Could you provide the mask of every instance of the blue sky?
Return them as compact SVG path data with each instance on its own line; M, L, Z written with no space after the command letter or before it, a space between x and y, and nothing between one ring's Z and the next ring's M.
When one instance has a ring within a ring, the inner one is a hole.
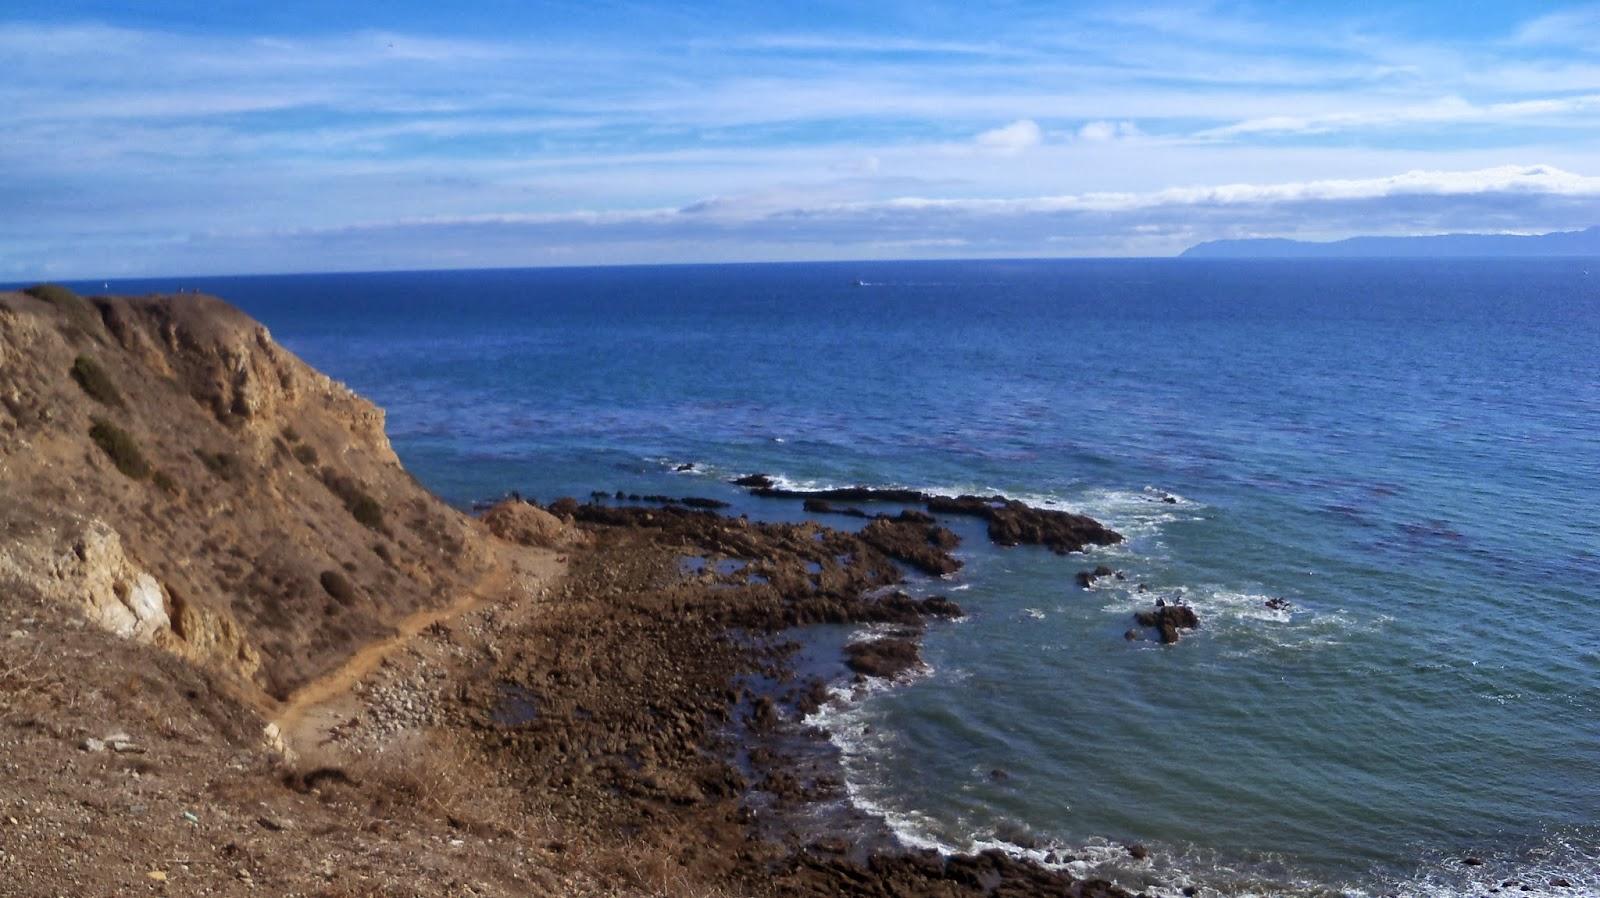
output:
M759 260L1027 256L1169 255L1201 239L1263 235L1327 239L1358 233L1532 232L1600 225L1600 4L1436 3L1071 4L1067 3L556 3L476 2L83 3L9 0L0 18L0 203L0 280L137 275Z

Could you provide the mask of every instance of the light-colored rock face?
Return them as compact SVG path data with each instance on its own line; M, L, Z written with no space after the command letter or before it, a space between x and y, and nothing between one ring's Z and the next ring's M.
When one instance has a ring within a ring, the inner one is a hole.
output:
M93 519L39 530L0 549L0 580L26 583L47 598L81 608L88 620L118 637L154 645L249 680L260 666L260 656L237 623L224 612L175 601L158 579L129 557L119 534L104 521Z
M148 573L136 571L131 582L119 580L112 584L113 593L121 600L120 605L102 603L102 625L123 637L145 642L152 641L158 632L170 629L170 619L166 611L164 595L158 582Z
M159 581L128 559L118 534L103 521L90 520L64 551L59 551L48 569L48 578L35 584L42 593L62 601L80 603L90 620L120 637L151 643L171 627L166 598Z

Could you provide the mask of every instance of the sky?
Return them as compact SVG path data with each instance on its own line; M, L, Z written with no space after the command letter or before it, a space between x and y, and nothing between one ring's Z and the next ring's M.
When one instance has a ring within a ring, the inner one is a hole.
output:
M781 260L1171 255L1200 240L1257 236L1333 239L1357 234L1530 233L1600 225L1600 3L1079 3L457 2L378 0L238 2L7 0L0 17L0 280L160 275Z

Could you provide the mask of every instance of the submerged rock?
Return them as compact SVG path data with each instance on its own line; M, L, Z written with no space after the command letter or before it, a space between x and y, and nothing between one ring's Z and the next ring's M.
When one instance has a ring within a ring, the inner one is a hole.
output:
M869 516L866 512L858 508L845 506L837 506L825 499L808 498L803 502L803 507L806 512L814 514L838 514L852 517L865 518Z

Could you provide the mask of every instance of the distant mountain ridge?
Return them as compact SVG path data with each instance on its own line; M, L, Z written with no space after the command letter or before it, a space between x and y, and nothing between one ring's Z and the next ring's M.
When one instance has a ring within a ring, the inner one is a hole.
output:
M1579 256L1600 256L1600 225L1582 230L1535 235L1455 234L1408 237L1362 236L1329 242L1314 242L1280 238L1239 239L1207 241L1190 247L1179 255L1183 258L1216 259L1358 258L1566 257Z

